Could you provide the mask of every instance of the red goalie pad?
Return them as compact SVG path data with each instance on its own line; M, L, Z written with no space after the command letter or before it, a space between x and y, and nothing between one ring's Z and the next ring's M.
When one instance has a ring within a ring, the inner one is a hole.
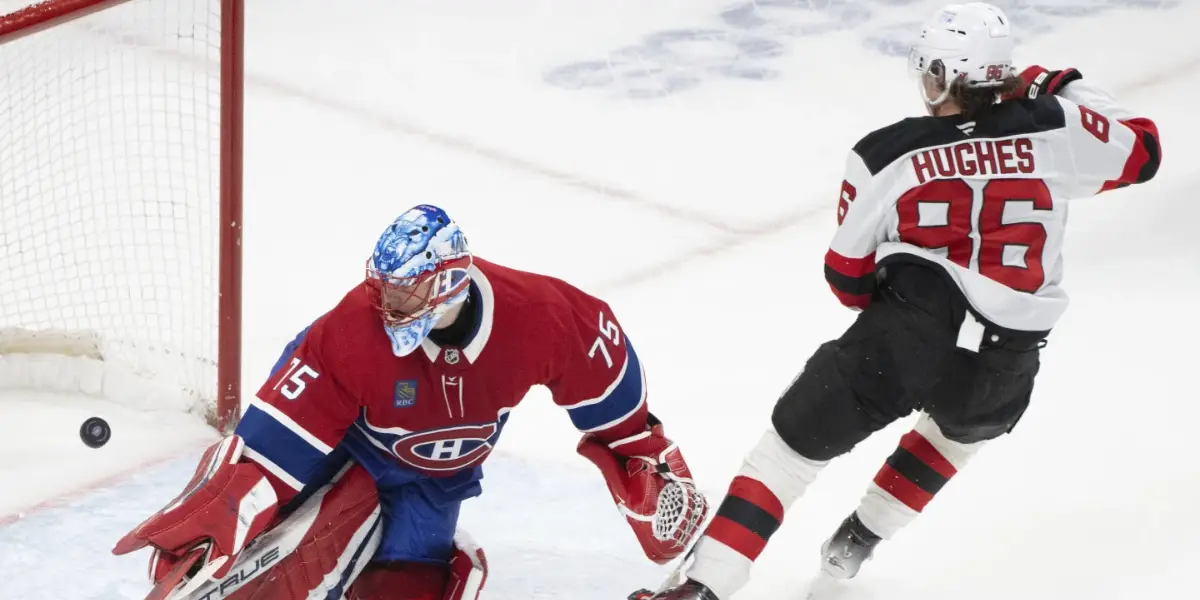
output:
M185 561L179 561L169 575L163 578L150 597L177 600L300 600L311 598L343 598L345 589L363 571L379 545L381 512L373 479L358 465L349 462L329 483L316 491L284 519L245 547L224 577L208 577L201 572L189 577L186 568L178 570Z
M455 549L448 568L435 564L405 562L372 564L357 579L346 595L346 600L478 600L487 577L487 561L483 551L466 532L459 530L455 536Z
M326 486L322 488L244 553L236 568L223 580L209 582L187 600L301 600L312 598L342 598L345 590L364 570L378 547L381 534L381 512L374 480L360 465L350 463Z
M205 577L223 577L228 573L236 557L248 543L268 528L277 512L277 499L274 489L256 465L238 462L245 446L241 438L233 434L206 450L192 479L179 496L124 536L113 548L113 554L123 555L152 545L156 550L150 564L151 578L156 583L168 578L178 579L196 566ZM174 584L158 586L165 589L161 595L152 594L151 598L164 597Z

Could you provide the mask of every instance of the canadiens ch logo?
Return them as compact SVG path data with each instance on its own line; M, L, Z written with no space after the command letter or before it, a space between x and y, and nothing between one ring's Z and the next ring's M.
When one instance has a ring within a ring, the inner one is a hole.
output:
M498 423L488 423L481 425L460 426L415 433L402 437L394 442L391 447L393 454L402 461L416 468L427 471L459 471L482 461L491 451L500 429Z
M400 380L395 383L394 392L394 408L412 407L415 403L416 395L416 380Z

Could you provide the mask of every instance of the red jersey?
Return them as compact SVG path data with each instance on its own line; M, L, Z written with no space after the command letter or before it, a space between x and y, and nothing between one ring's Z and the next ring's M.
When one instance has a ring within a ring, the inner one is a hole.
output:
M289 348L250 404L236 432L246 439L246 456L267 471L284 502L312 480L335 449L345 449L371 472L381 487L425 478L448 479L439 485L454 488L479 481L481 465L495 446L509 414L535 385L546 385L578 430L616 439L646 429L647 413L644 372L621 326L608 305L559 279L523 272L476 259L470 271L475 328L460 347L442 347L427 338L419 350L405 357L395 357L377 310L371 304L363 284L352 289L333 309L316 320Z

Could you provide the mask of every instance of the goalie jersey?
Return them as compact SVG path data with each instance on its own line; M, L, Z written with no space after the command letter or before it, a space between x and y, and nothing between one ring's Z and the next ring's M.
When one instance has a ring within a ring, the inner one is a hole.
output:
M614 440L646 429L648 413L643 369L634 350L608 305L558 279L513 270L476 258L470 270L470 298L464 312L472 311L462 345L444 347L427 338L419 350L405 357L395 357L376 308L371 304L363 284L351 290L336 307L316 320L292 342L249 406L236 430L246 441L246 456L266 470L283 504L320 478L338 454L348 454L372 475L383 499L402 494L409 483L418 482L422 499L444 507L481 493L481 466L496 445L511 412L534 385L545 385L577 429Z
M868 305L877 282L876 270L893 261L916 261L936 265L961 290L975 317L1005 329L1048 332L1067 308L1067 296L1060 286L1063 277L1062 246L1069 201L1151 179L1159 166L1160 152L1156 124L1128 113L1101 91L1080 80L1068 84L1059 95L1002 102L980 122L966 122L959 116L909 118L868 135L850 152L838 208L838 229L825 258L825 275L836 296L848 307L860 309Z

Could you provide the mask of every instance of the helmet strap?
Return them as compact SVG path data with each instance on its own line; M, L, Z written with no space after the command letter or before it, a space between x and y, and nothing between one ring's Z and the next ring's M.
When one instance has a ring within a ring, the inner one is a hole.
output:
M929 98L926 88L926 78L931 76L930 72L925 72L918 80L918 87L922 98L926 105L927 111L932 117L935 113L935 108L941 105L949 98L951 86L945 83L945 78L941 76L942 82L942 92L934 99Z

